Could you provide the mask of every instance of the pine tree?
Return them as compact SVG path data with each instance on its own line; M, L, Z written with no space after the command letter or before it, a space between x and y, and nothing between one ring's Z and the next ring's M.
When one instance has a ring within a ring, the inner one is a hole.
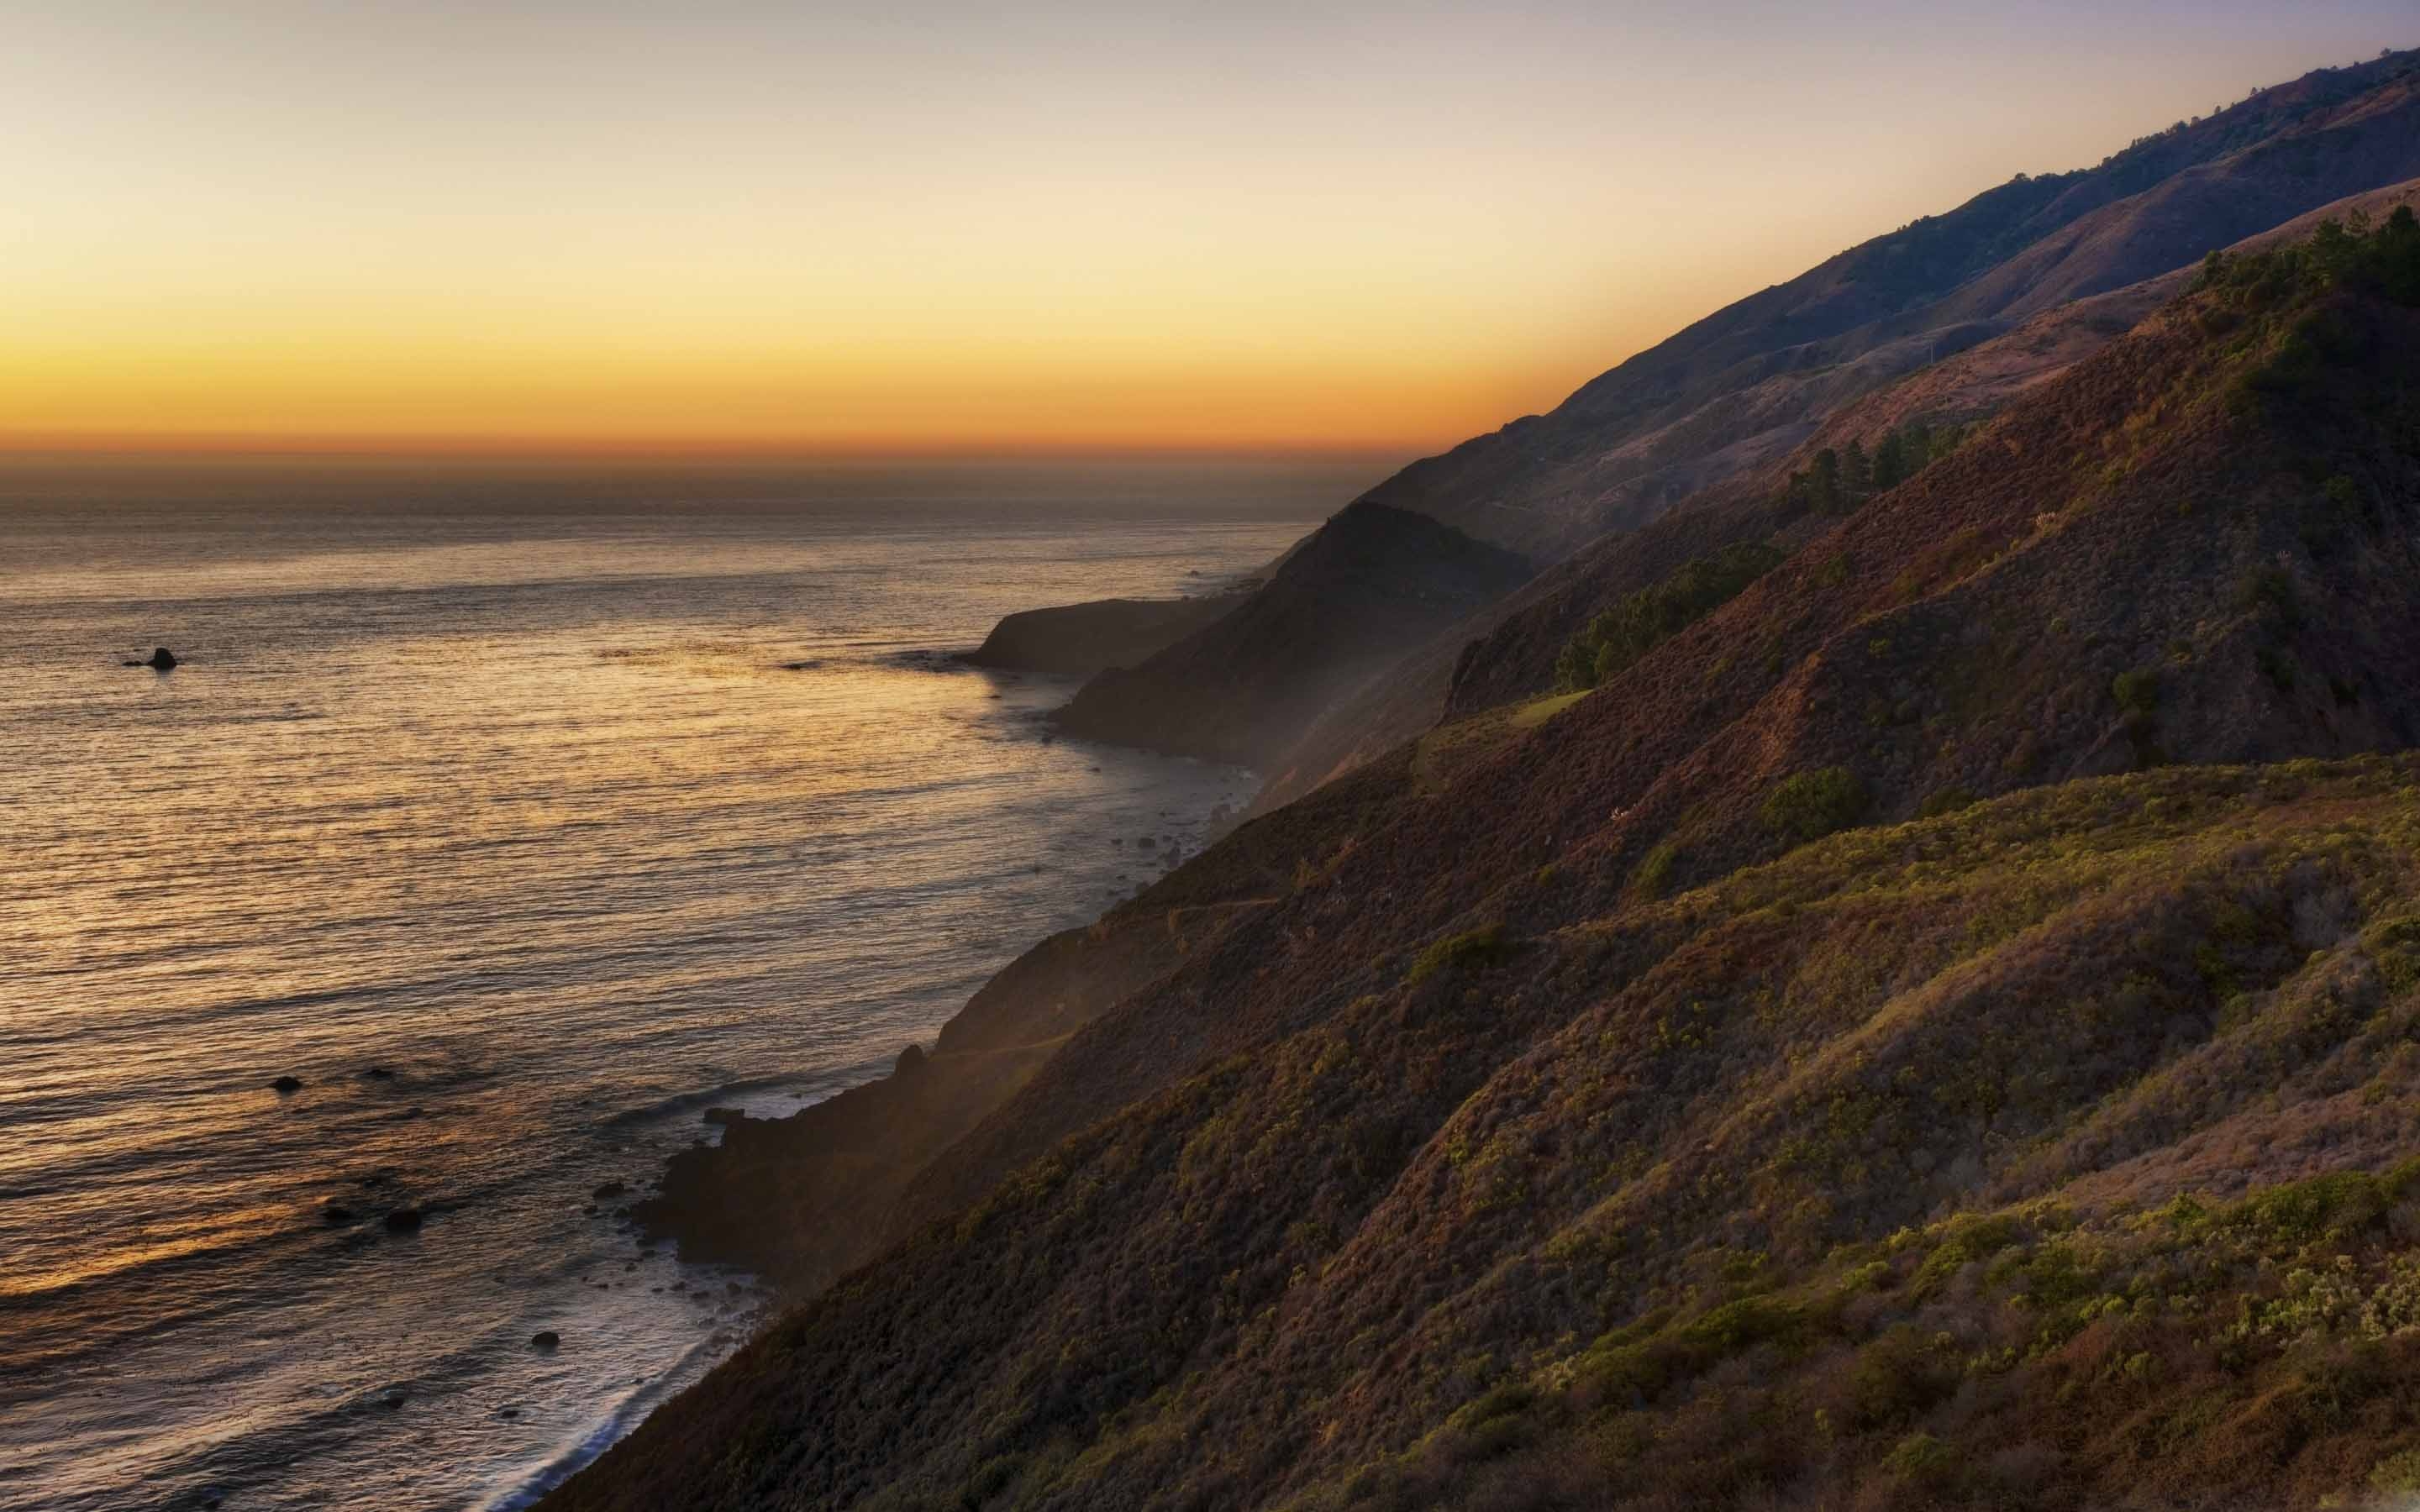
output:
M1892 431L1885 436L1874 453L1872 467L1874 486L1879 490L1888 490L1910 475L1906 463L1906 446L1901 432Z

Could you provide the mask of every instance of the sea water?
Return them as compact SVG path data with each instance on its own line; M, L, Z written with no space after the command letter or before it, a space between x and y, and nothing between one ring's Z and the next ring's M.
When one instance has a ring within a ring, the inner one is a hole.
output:
M684 1264L616 1215L717 1106L777 1115L877 1073L1032 941L1092 917L1156 874L1132 838L1201 844L1215 809L1249 796L1249 773L1055 738L1043 718L1068 683L971 670L952 659L1006 611L1087 598L1203 592L1265 563L1367 482L1370 470L1326 464L855 464L788 470L170 462L0 467L0 1507L461 1508L524 1504L737 1344L767 1302L752 1279ZM182 659L170 672L123 666L159 643Z

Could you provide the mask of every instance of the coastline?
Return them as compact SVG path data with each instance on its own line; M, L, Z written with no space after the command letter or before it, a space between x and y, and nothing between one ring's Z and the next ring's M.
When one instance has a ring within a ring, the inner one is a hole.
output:
M1182 958L1187 947L1152 900L1157 884L1232 828L1247 804L1220 802L1198 815L1173 816L1158 833L1109 837L1111 847L1130 847L1152 874L1091 922L1045 935L1009 961L924 1041L905 1045L885 1071L776 1118L737 1111L719 1119L720 1137L673 1153L649 1191L626 1211L644 1237L675 1244L684 1261L735 1267L762 1278L786 1302L799 1301L880 1252L913 1225L901 1200L930 1161L1019 1091L1070 1033ZM1097 600L1010 612L975 650L944 654L959 666L1067 680L1069 702L1094 671L1139 663L1248 603L1267 579L1268 569L1230 577L1206 594L1185 598ZM1117 748L1165 756L1147 745L1103 742ZM1248 790L1258 790L1261 774L1237 766Z

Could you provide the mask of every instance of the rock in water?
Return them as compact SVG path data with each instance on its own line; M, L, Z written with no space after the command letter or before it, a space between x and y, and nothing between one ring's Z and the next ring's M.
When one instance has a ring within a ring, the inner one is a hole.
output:
M130 667L147 667L157 671L169 671L178 665L178 660L169 648L158 645L147 659L126 661L123 665Z
M535 1334L530 1340L531 1348L542 1350L552 1350L559 1347L561 1340L556 1331L547 1330Z
M290 1094L301 1089L304 1084L300 1078L289 1074L278 1076L271 1084L273 1090L281 1094Z
M397 1233L417 1232L423 1226L426 1217L419 1208L401 1208L389 1211L384 1218L384 1226L389 1231Z
M911 1043L899 1054L894 1065L893 1076L904 1078L914 1075L925 1069L926 1054L919 1044Z

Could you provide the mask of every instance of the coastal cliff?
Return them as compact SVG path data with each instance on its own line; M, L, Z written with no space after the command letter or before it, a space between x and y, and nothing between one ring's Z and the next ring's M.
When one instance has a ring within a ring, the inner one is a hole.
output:
M978 648L962 658L973 666L1087 678L1108 669L1130 667L1213 624L1238 606L1249 588L1214 595L1159 600L1110 599L1020 611L1003 617Z
M1530 575L1528 563L1420 515L1362 502L1337 514L1284 560L1264 584L1229 613L1130 669L1107 671L1090 681L1055 718L1072 734L1249 766L1262 766L1357 684L1394 664L1406 651L1515 589Z

